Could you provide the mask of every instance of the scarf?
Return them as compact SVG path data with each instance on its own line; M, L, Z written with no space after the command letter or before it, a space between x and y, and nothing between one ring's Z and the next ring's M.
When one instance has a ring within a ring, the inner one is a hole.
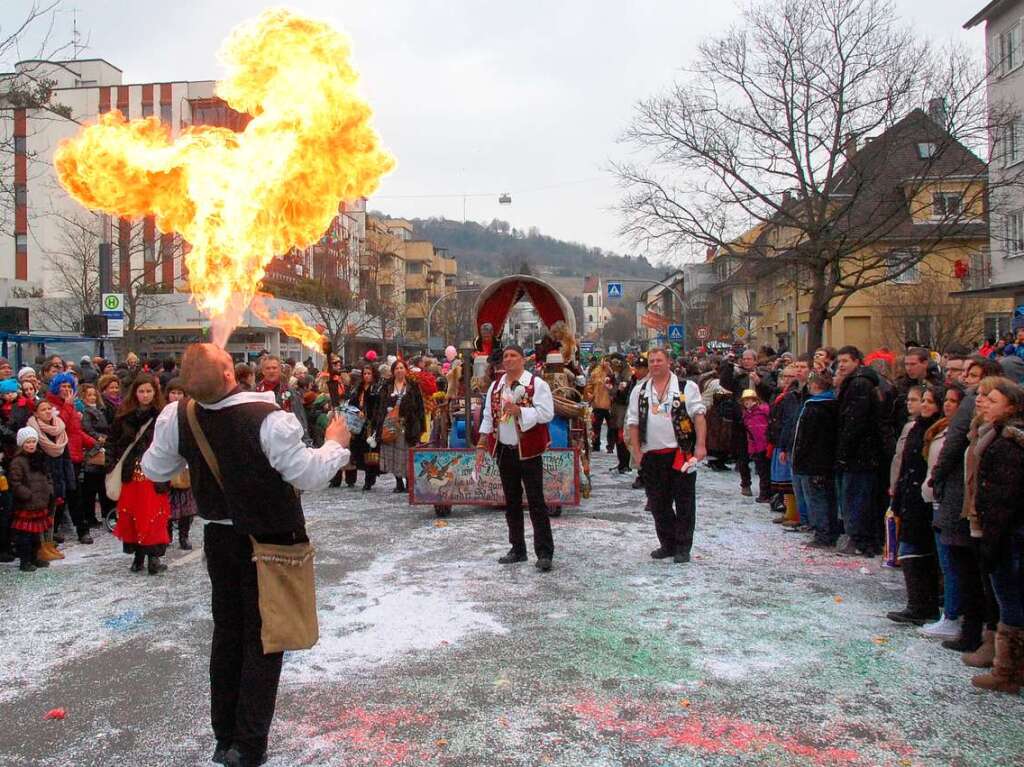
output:
M56 414L49 424L40 421L33 415L28 420L27 425L33 427L39 435L39 445L47 456L58 459L64 452L68 443L68 439L64 422Z
M112 405L115 411L119 410L122 404L123 400L122 395L111 396L104 394L103 399L111 405Z
M950 418L944 417L928 428L925 433L922 454L927 461L931 443L948 428Z
M978 472L982 456L997 436L997 430L993 424L976 419L970 430L969 445L965 455L965 486L963 510L961 516L968 519L970 524L970 533L972 538L982 538L982 532L981 521L975 506L977 490Z

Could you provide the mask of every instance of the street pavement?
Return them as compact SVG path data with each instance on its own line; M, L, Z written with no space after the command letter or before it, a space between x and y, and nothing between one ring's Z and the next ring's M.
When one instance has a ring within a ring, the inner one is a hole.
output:
M495 560L508 549L501 512L458 506L450 518L435 521L431 507L410 507L386 477L372 493L340 488L303 496L316 549L321 642L314 650L287 656L268 763L272 767L300 765L393 766L669 765L966 767L1024 765L1024 706L1019 698L975 691L958 655L883 617L904 599L900 574L881 568L880 560L847 559L802 548L805 537L771 525L768 508L738 494L737 474L701 470L698 480L698 519L693 561L688 566L648 558L656 542L642 492L630 489L631 477L608 473L614 462L603 454L595 459L593 497L554 521L555 569L544 575L528 564L500 567ZM165 575L132 574L117 541L104 532L93 546L66 545L67 559L31 576L0 565L0 766L208 765L213 743L208 724L207 654L211 623L199 528L194 552L171 551ZM54 708L65 709L65 719L44 718Z

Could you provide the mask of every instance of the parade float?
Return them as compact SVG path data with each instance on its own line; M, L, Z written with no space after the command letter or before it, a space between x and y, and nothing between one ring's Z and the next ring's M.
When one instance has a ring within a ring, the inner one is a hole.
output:
M500 373L501 330L516 303L529 300L547 329L547 333L528 359L528 369L546 380L553 391L555 417L549 425L551 445L544 455L544 495L552 515L560 514L563 507L577 505L590 494L590 447L588 437L590 411L575 383L579 372L575 316L567 299L551 285L532 275L513 275L495 281L481 292L474 309L475 327L497 329L492 338L479 334L474 345L467 344L456 358L453 348L447 391L437 394L432 406L430 444L410 451L409 496L411 505L432 505L438 516L446 516L454 505L504 506L504 498L496 464L488 457L478 474L475 470L475 446L479 437L480 415L488 387Z

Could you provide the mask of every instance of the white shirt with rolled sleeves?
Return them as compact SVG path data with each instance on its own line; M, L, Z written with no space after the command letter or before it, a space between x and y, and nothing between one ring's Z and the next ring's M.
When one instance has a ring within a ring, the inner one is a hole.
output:
M649 405L646 434L646 439L641 445L641 452L669 449L678 447L671 419L671 403L676 394L680 392L679 378L671 373L668 390L664 401L667 406L659 414L654 413L653 403L652 382L650 376L636 386L630 395L626 418L626 427L639 426L639 397L642 389L646 389ZM697 415L705 414L707 409L702 399L698 385L686 379L681 393L685 398L685 406L691 419L695 419Z
M519 430L527 431L537 425L550 422L554 416L554 404L551 390L548 384L538 376L534 376L534 384L533 407L521 407L519 417ZM507 389L506 375L502 375L498 387L489 387L485 401L480 429L480 434L489 434L493 432L494 426L491 414L491 393L497 391L499 395ZM505 445L514 446L519 444L518 430L512 421L502 421L498 426L498 441ZM530 382L531 374L524 370L517 381L525 388Z
M280 409L268 414L260 427L260 445L271 466L280 473L283 479L298 490L311 491L325 487L341 467L349 462L350 452L335 442L327 440L321 448L310 448L303 443L303 429L294 415ZM157 418L152 442L142 459L141 466L144 474L153 482L166 482L186 468L188 463L179 455L178 401L166 406ZM253 402L275 403L274 392L238 392L214 403L198 405L210 411Z

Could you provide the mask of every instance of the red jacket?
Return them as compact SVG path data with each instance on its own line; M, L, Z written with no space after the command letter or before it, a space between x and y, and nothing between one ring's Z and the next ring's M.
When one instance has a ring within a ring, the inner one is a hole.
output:
M47 392L46 399L54 408L66 427L68 438L68 451L73 463L83 463L85 451L95 446L96 440L82 430L82 417L72 402L65 400L58 395Z
M414 374L423 398L425 402L429 401L432 396L437 390L437 385L436 380L433 374L426 370L421 370Z

